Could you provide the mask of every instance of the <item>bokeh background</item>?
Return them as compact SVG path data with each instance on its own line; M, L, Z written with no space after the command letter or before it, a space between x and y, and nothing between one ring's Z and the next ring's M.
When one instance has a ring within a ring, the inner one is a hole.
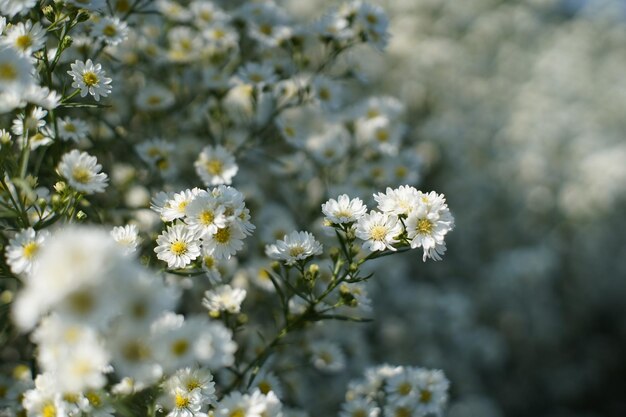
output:
M363 50L353 56L352 64L386 94L397 96L408 105L409 139L419 145L426 169L420 188L445 193L458 223L455 231L447 238L449 250L443 262L422 264L419 254L406 254L403 262L381 260L370 293L381 318L361 331L367 347L354 348L352 366L359 370L356 351L367 349L366 358L392 363L431 366L443 369L452 382L450 417L550 416L559 417L626 416L626 247L624 214L626 189L626 1L387 0L379 2L390 15L392 37L386 54ZM278 2L303 18L315 17L321 8L337 2L288 0Z

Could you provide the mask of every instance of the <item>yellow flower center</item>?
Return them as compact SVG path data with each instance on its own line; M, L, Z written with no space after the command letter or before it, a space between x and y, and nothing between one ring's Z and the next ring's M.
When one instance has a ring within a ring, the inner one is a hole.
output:
M154 106L158 105L162 103L162 99L161 97L156 95L153 95L149 97L148 96L147 103L150 105Z
M218 39L222 39L226 36L226 32L220 29L215 29L213 33L214 38L220 40Z
M412 388L411 384L407 382L404 382L398 386L398 390L397 390L400 395L405 396L409 394L411 392Z
M171 350L174 355L178 357L182 356L188 351L189 347L189 342L185 339L179 339L174 342L171 347Z
M330 100L331 96L331 95L330 91L326 88L321 88L319 92L319 98L324 101L326 101Z
M20 36L16 38L15 44L18 49L25 50L32 46L33 42L32 38L29 34L25 34Z
M87 169L83 167L77 166L79 167L75 167L72 171L72 177L74 181L81 184L85 184L89 182L91 178L91 172Z
M230 229L227 227L223 228L221 228L217 231L213 237L218 243L223 244L229 242L230 238Z
M180 211L186 210L185 209L189 202L187 201L182 201L178 204L177 209Z
M175 398L175 402L176 408L185 408L189 406L190 402L189 398L180 394L181 393L176 393Z
M140 341L134 340L128 342L122 349L122 354L124 358L130 362L139 362L150 357L150 349Z
M371 229L370 234L372 239L374 240L381 241L385 239L387 234L387 228L384 226L380 225L376 225Z
M367 417L365 410L361 409L357 409L359 410L355 410L352 414L352 417Z
M206 168L208 172L212 175L218 175L222 173L223 169L223 163L221 160L217 159L210 159L210 160L206 162Z
M0 385L0 399L4 398L6 395L8 391L8 387L5 385Z
M289 255L292 257L296 257L304 253L305 251L303 247L299 246L296 246L289 249Z
M204 265L209 269L213 268L215 264L215 259L211 256L205 256L203 259Z
M416 229L419 234L431 234L433 230L433 225L431 221L427 219L419 219L417 223Z
M399 407L395 410L394 417L411 417L411 410L406 407Z
M376 24L378 21L378 19L376 15L372 14L368 14L366 17L366 20L371 24Z
M64 127L67 132L76 132L77 130L75 125L71 123L66 123Z
M35 242L29 242L23 246L23 255L26 259L30 259L29 260L33 258L37 252L39 248L38 244Z
M186 384L186 388L188 391L192 391L197 388L201 388L202 386L201 382L198 379L194 378L189 380L188 380Z
M108 37L112 37L116 35L117 31L114 25L108 25L103 28L103 34Z
M227 416L230 417L245 417L245 413L246 414L244 410L240 408L238 408L231 411L231 413Z
M100 395L95 392L91 391L85 394L85 396L89 401L92 406L97 407L98 407L102 405L102 401Z
M264 394L266 394L271 391L271 385L268 381L264 380L260 382L259 381L258 387L260 391Z
M0 79L5 80L14 80L18 77L18 73L15 67L9 63L3 63L1 64L0 65Z
M68 298L68 305L73 312L83 315L90 313L94 309L95 305L95 301L92 294L86 291L78 291L71 294Z
M187 245L185 242L179 241L174 241L176 242L172 243L170 248L172 253L173 253L177 256L183 255L183 254L187 252Z
M289 126L285 126L284 128L284 132L286 136L290 137L294 137L296 133L295 129L293 127Z
M92 71L88 71L83 74L82 79L86 86L90 87L94 86L98 84L99 80L98 76Z
M260 24L259 31L264 34L268 36L272 34L273 30L273 27L269 24L262 24L261 26Z
M57 415L56 406L55 408L54 404L48 403L43 408L41 413L42 417L56 417Z
M208 211L203 211L200 216L200 222L204 225L210 225L214 220L214 215L212 211L210 211L206 210Z
M422 403L427 403L431 401L432 397L432 392L428 390L421 390L420 392L420 396L419 401Z
M387 142L389 139L389 132L386 130L378 130L376 133L376 139L380 142Z
M126 12L130 10L130 2L127 0L118 0L115 5L115 7L116 11L121 12Z
M398 166L395 171L396 177L401 178L402 178L406 177L408 173L408 169L404 166Z

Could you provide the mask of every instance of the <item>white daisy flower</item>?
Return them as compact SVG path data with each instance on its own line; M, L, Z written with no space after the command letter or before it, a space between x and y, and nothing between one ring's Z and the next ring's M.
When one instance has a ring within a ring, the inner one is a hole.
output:
M198 188L192 188L194 189L181 191L180 193L175 193L172 198L166 201L160 212L161 216L164 221L168 222L185 217L187 205L198 196L206 193L206 191Z
M322 246L311 233L303 231L299 232L293 230L289 235L285 235L282 240L278 240L275 244L267 245L265 251L266 255L271 258L285 262L288 265L293 265L310 257L321 254L323 250Z
M66 72L73 77L72 87L79 89L81 97L85 97L88 94L92 95L96 101L99 101L101 96L106 98L111 91L112 87L111 85L112 79L105 77L105 72L99 63L94 65L90 58L85 62L76 59L75 63L71 64L71 71Z
M6 248L6 254L7 262L10 267L12 272L16 274L29 274L32 269L37 254L42 244L49 237L49 232L45 230L37 232L32 228L28 228L17 233L14 238L9 241L9 245Z
M246 236L242 229L236 223L230 223L223 227L218 227L217 231L212 235L203 237L202 246L216 259L229 259L240 250L243 248L243 240Z
M95 11L103 9L106 5L106 0L66 0L71 4L79 8Z
M311 353L311 361L316 368L322 371L334 373L342 370L345 368L346 360L345 356L337 344L327 341L314 342L310 347Z
M186 367L176 371L176 373L166 380L162 385L166 393L167 392L173 392L176 388L180 389L184 392L189 393L196 391L199 391L202 397L203 403L214 403L216 399L215 390L215 384L213 380L213 376L210 371L202 368L194 368Z
M419 415L441 415L446 404L448 397L449 381L441 370L430 370L422 368L414 368L416 383L417 403L415 408Z
M0 51L0 92L13 92L19 95L18 100L22 98L21 94L29 86L35 83L33 77L34 67L29 58L22 56L14 48L2 48Z
M217 199L212 194L206 193L196 196L186 207L185 212L186 216L185 221L191 230L197 232L200 236L211 235L215 234L219 227L225 227L228 222L224 213L225 207L219 203Z
M366 214L367 208L361 199L357 198L352 199L346 194L338 196L337 200L333 199L329 199L326 203L322 204L322 211L327 221L332 224L349 224L354 222Z
M157 85L150 85L141 89L137 95L135 103L139 109L146 111L164 110L174 104L175 100L174 94L167 88Z
M375 403L363 397L357 397L347 402L342 404L341 408L341 412L339 413L339 417L378 417L380 414L380 408L377 407Z
M269 63L265 62L261 64L249 62L239 69L237 73L241 80L245 83L261 86L274 83L277 79L273 65Z
M233 391L226 396L217 404L215 411L215 417L222 417L241 416L250 417L260 417L264 410L264 406L259 400L255 401L250 395L241 393L237 391Z
M58 166L57 170L68 182L71 187L78 191L86 194L90 194L103 192L107 186L108 178L106 174L100 172L102 167L97 161L96 157L90 155L85 152L81 152L77 150L73 150L68 153L64 154Z
M374 194L374 198L378 204L378 209L382 212L399 216L407 216L420 205L421 195L419 191L413 187L406 185L393 189L387 186L386 193L380 193Z
M429 257L435 260L441 260L441 256L446 252L446 245L444 240L447 233L453 229L454 225L454 220L442 195L438 195L434 192L428 195L424 194L420 199L420 203L417 208L413 210L406 221L407 236L410 240L411 248L423 247L423 259L424 261ZM424 202L429 200L430 204Z
M223 184L231 184L233 177L238 173L238 166L232 153L222 146L219 145L214 147L210 146L205 147L200 154L194 165L197 173L206 186L213 186Z
M124 253L128 255L129 254L134 253L137 249L137 247L141 240L138 235L138 230L136 225L127 225L125 226L118 226L113 228L111 235L115 241L121 245L124 249Z
M103 41L108 45L114 46L125 40L128 36L128 24L117 17L110 17L106 16L99 19L99 20L94 26L92 30L92 36Z
M399 242L397 238L403 231L403 227L397 216L392 214L382 213L374 211L370 211L370 213L364 215L357 221L355 234L358 238L364 241L363 248L372 252L377 251L383 251L387 249L394 251L397 250L392 245Z
M10 46L25 56L29 56L34 52L42 48L45 44L45 31L39 22L33 23L29 20L25 22L20 22L9 27L6 31L5 36L0 43L2 45Z
M160 260L167 262L169 268L183 268L188 265L200 255L200 243L195 232L191 231L186 225L180 225L169 226L165 232L158 236L156 242L158 246L154 250Z
M59 136L62 140L77 142L85 138L89 131L89 125L85 121L68 117L59 120L58 126Z
M238 314L240 311L242 302L243 302L246 296L246 290L239 288L234 288L229 285L221 285L205 292L202 302L203 306L207 308L211 312L227 312L231 314Z
M37 0L0 0L0 12L4 15L6 15L12 18L17 14L22 13L30 9L36 5Z
M28 115L24 113L19 114L13 121L12 129L12 133L19 136L35 135L38 131L46 125L46 121L43 119L47 116L48 112L40 107L34 107Z

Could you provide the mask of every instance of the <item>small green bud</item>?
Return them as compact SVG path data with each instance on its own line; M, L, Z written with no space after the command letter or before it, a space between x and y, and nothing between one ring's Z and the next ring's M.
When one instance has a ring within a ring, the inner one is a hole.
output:
M64 50L68 48L72 45L73 41L73 39L69 36L65 36L62 40L60 44L61 51L62 50Z
M55 183L54 187L55 191L59 193L63 193L67 188L67 184L65 182L61 181Z
M77 212L76 217L79 220L83 220L87 218L86 212L85 214L82 210L81 210Z

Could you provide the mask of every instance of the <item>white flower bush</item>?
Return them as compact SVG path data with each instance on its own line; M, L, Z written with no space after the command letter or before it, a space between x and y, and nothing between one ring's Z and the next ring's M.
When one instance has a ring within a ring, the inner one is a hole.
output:
M373 367L377 361L349 350L362 345L364 323L378 318L367 286L379 277L370 271L377 259L421 248L423 259L441 260L454 220L442 194L415 189L426 170L423 157L411 135L405 105L391 96L364 96L368 84L355 63L364 50L384 51L390 41L389 21L383 8L363 1L348 1L303 22L272 1L74 0L0 1L0 217L3 259L0 269L0 415L46 416L286 417L320 412L320 404L302 393L324 396L324 388L345 383L340 376L353 367ZM360 416L440 415L446 407L449 383L441 371L407 366L381 372L380 383L359 390L359 396L340 406L340 395L329 396L321 414ZM315 377L333 382L318 385Z

